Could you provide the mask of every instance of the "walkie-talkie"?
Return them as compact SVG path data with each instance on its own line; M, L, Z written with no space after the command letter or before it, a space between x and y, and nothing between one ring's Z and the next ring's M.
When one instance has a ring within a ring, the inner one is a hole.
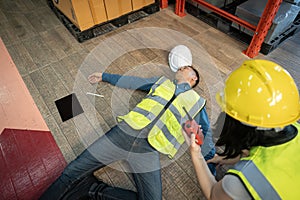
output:
M203 143L204 137L201 130L200 131L200 127L194 119L190 116L185 107L183 107L183 109L186 113L188 117L188 120L183 124L183 128L185 132L186 132L189 137L191 137L191 134L195 134L196 139L196 143L199 145L202 145Z

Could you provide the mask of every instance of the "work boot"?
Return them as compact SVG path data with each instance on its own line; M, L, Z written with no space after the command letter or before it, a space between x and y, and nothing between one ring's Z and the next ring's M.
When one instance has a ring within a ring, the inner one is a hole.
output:
M108 184L104 183L102 180L98 180L96 183L92 184L92 186L90 188L89 193L89 197L94 200L94 199L96 200L101 199L101 195L100 195L104 189L108 187Z
M92 175L88 175L90 176L85 177L81 180L73 187L70 189L64 197L63 199L66 200L86 200L90 199L89 196L89 191L91 187L93 184L98 182L98 179Z

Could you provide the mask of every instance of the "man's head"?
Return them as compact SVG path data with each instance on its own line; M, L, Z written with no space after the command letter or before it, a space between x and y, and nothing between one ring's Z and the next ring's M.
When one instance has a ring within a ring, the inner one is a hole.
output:
M197 86L200 80L200 77L198 71L192 66L184 66L186 67L181 67L176 73L175 77L179 84L180 83L187 82L193 88Z

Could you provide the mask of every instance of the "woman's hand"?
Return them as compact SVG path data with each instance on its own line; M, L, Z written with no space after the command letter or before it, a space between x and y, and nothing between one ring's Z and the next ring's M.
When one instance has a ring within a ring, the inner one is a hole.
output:
M98 82L102 81L102 73L100 72L96 72L88 76L88 81L92 84L98 83Z
M211 159L206 161L208 162L206 163L214 163L218 165L233 165L237 163L240 159L241 157L240 155L234 158L226 159L225 160L225 156L219 156L218 154L214 154L216 155Z
M191 134L190 141L190 150L192 158L194 156L202 156L203 158L203 155L201 153L201 149L200 144L199 146L196 142L196 136L195 134ZM201 130L202 132L202 129Z
M185 139L185 140L190 147L191 156L195 156L197 157L201 156L203 157L201 153L201 149L200 144L199 146L196 142L196 138L195 134L191 134L190 136L190 138L184 130L182 130L182 133ZM202 129L200 129L200 130L202 134Z
M208 160L207 159L207 163L211 163L220 164L221 165L226 164L226 160L227 161L225 158L224 160L225 156L220 156L217 154L215 154L213 158Z

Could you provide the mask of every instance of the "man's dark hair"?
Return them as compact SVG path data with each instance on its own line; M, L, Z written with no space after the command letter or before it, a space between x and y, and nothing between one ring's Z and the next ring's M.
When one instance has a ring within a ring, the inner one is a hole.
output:
M234 158L241 154L243 149L248 149L248 150L252 147L259 146L263 146L267 147L284 143L290 140L295 137L297 133L296 129L292 126L287 126L281 131L277 132L273 129L265 130L259 130L255 127L248 126L235 119L228 115L223 111L219 116L214 126L215 126L213 130L215 134L221 133L217 142L216 141L216 146L224 146L224 151L218 155L222 156L226 156L226 159L230 158Z
M191 68L192 68L196 75L197 79L195 83L192 87L193 88L197 86L199 84L200 80L199 72L192 66L188 66Z

